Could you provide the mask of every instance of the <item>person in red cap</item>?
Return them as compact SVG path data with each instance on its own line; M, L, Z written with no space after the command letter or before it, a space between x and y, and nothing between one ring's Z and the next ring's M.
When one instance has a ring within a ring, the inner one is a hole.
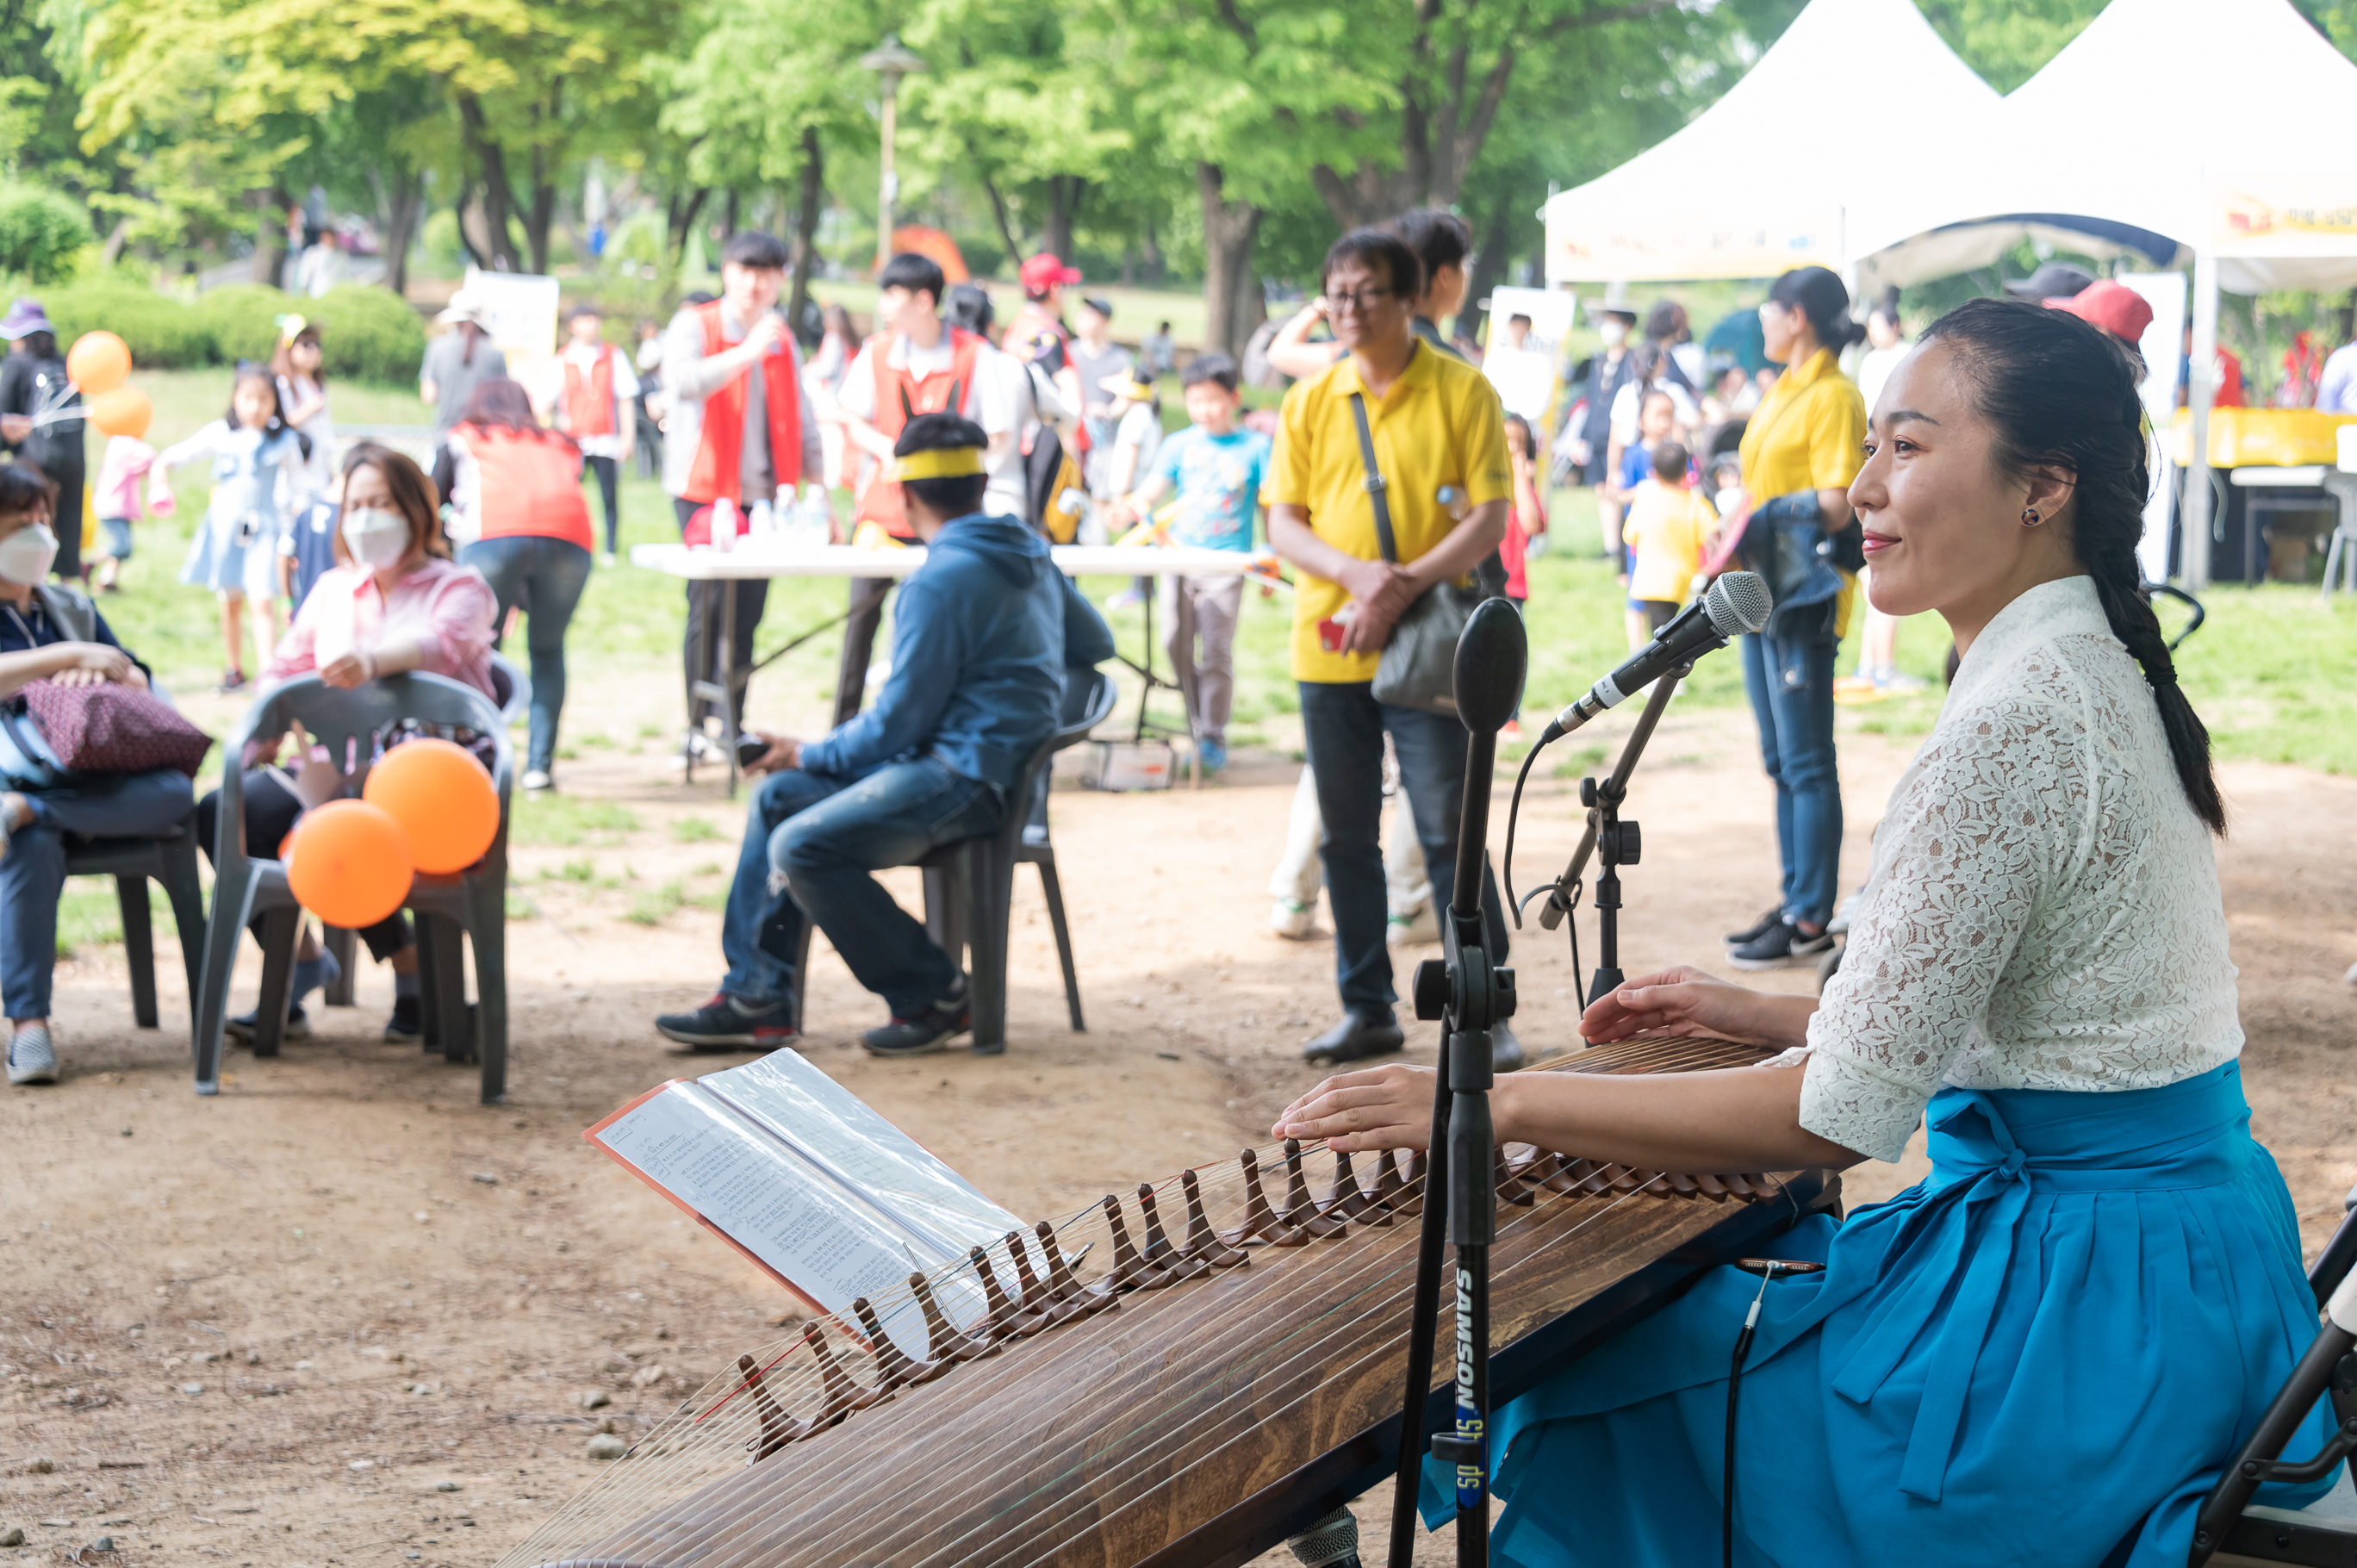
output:
M2153 319L2154 310L2142 295L2114 280L2099 280L2072 296L2045 299L2046 306L2072 314L2113 335L2130 349L2140 370L2144 367L2139 340Z
M1026 299L1002 338L1003 350L1031 363L1044 360L1051 375L1063 368L1062 349L1071 338L1062 320L1064 287L1082 282L1082 274L1051 252L1040 252L1022 263L1018 276Z

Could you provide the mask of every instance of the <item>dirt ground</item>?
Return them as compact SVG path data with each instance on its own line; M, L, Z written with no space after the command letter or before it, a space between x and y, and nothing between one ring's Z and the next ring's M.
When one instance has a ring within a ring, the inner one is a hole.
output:
M648 1025L651 1014L702 1000L718 972L716 903L740 818L708 779L683 789L654 738L587 754L561 774L571 800L618 801L636 821L516 850L517 879L538 912L511 924L513 1045L507 1103L479 1106L473 1072L377 1039L391 988L381 970L362 974L357 1009L315 1012L319 1034L269 1061L233 1052L218 1099L191 1095L178 965L164 966L165 1030L132 1028L120 949L92 949L59 972L63 1085L0 1097L0 1533L24 1529L20 1559L52 1563L108 1536L114 1563L490 1564L599 1470L585 1443L601 1426L628 1435L774 1328L783 1294L581 1140L580 1130L656 1081L739 1059L673 1058ZM1270 1113L1312 1080L1297 1046L1334 1016L1330 945L1267 936L1265 879L1281 843L1296 766L1246 757L1219 786L1152 797L1059 790L1053 814L1091 1031L1069 1031L1037 882L1018 877L1008 1055L876 1063L852 1047L878 1012L822 943L808 1002L811 1057L1014 1210L1048 1217L1264 1137ZM2285 1165L2311 1248L2328 1232L2357 1170L2351 992L2340 976L2357 958L2357 782L2276 767L2227 769L2236 830L2221 853L2243 994L2256 1130ZM1635 792L1647 855L1628 875L1627 968L1719 961L1718 932L1750 918L1774 888L1769 797L1741 712L1673 713ZM1535 1051L1575 1047L1568 952L1535 928L1519 951L1523 1036ZM1863 875L1868 833L1906 753L1878 736L1844 738L1847 883ZM1578 827L1574 780L1544 779L1526 802L1517 867L1524 885L1561 865ZM1853 1197L1886 1195L1920 1174L1921 1159L1853 1174ZM576 704L628 712L640 693L576 690ZM1375 1541L1385 1511L1371 1498L1361 1517Z

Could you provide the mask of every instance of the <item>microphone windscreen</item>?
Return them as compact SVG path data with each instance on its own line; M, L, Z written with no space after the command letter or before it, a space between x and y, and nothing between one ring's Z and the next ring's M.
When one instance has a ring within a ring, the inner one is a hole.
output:
M1287 1541L1287 1545L1303 1568L1332 1568L1339 1563L1357 1563L1360 1541L1359 1527L1353 1515L1347 1508L1339 1509Z
M1759 631L1766 625L1773 607L1771 596L1763 577L1755 572L1743 571L1725 574L1717 578L1704 596L1706 613L1717 631L1728 637Z
M1454 693L1458 715L1469 732L1494 733L1512 718L1522 692L1527 660L1526 634L1520 614L1506 598L1491 598L1478 606L1460 634L1454 660Z

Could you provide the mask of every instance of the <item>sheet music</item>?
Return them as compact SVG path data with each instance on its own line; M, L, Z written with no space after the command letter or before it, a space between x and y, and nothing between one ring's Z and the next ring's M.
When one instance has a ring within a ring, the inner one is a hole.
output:
M1028 1230L1019 1218L996 1205L952 1168L791 1048L783 1048L756 1061L706 1076L697 1081L792 1147L890 1221L908 1230L911 1242L939 1263L962 1259L972 1246L992 1247L1009 1232Z
M674 1083L614 1121L597 1135L600 1142L783 1276L845 1325L856 1326L850 1304L863 1294L882 1304L902 1294L910 1272L931 1272L942 1260L912 1254L908 1235L866 1203L848 1193L792 1148L691 1085ZM921 1314L912 1304L878 1307L885 1331L912 1358L924 1356L928 1343ZM952 1321L968 1321L985 1309L978 1288L952 1287L936 1293Z

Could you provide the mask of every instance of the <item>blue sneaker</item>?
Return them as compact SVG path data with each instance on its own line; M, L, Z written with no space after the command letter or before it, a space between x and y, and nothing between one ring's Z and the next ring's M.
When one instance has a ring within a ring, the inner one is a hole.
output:
M1203 772L1215 773L1224 768L1228 760L1228 747L1222 740L1203 739L1197 744L1197 756Z

